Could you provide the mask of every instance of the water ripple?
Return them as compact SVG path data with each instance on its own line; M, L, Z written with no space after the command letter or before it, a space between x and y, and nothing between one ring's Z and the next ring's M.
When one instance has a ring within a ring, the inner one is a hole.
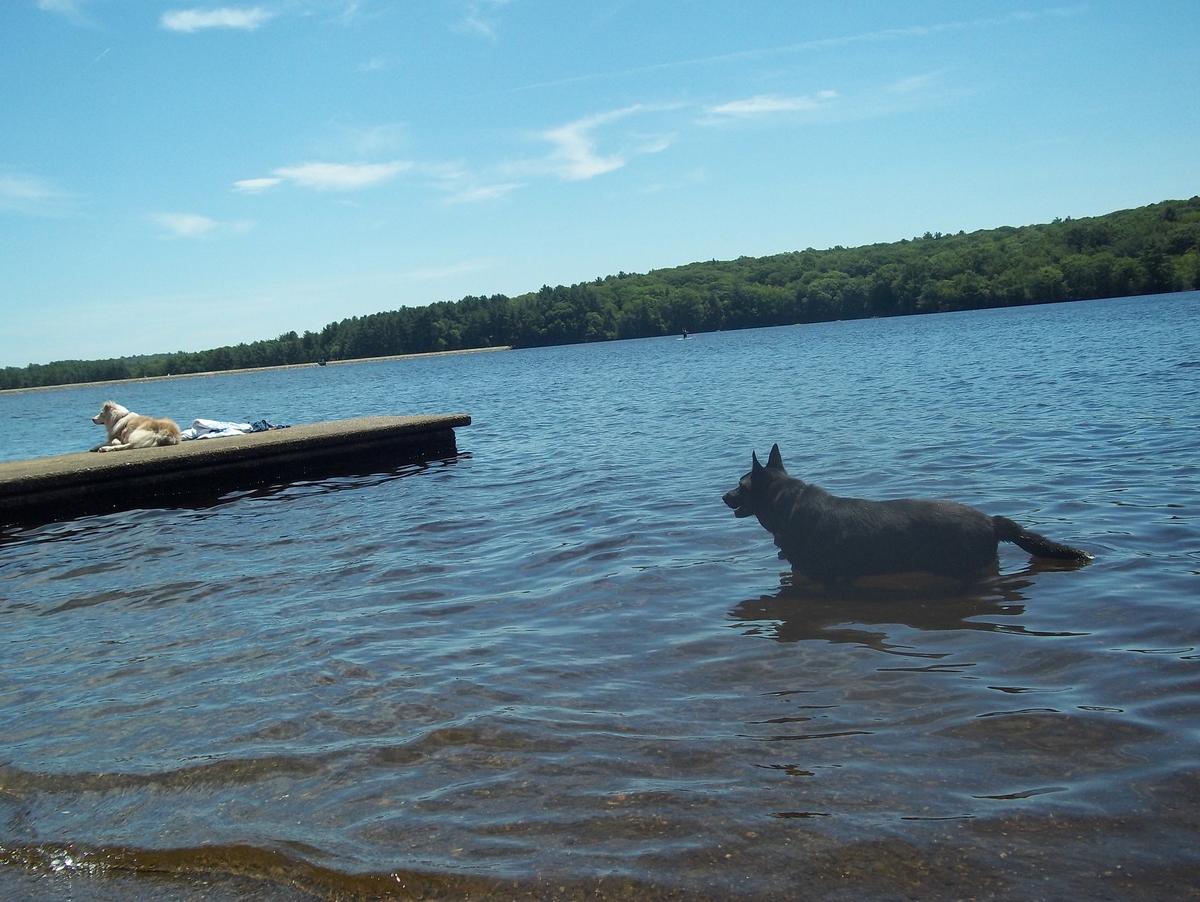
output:
M1200 693L1197 617L1200 391L1192 365L1200 297L1196 295L834 324L668 339L128 386L133 406L199 416L217 403L296 423L312 410L471 410L457 457L383 472L233 493L206 507L131 511L6 533L0 540L0 897L134 898L639 897L789 898L801 884L815 897L1091 895L1154 898L1200 882L1194 846L1200 785L1193 757ZM1082 570L1040 565L1006 545L997 576L961 594L914 586L826 592L786 574L766 533L719 503L750 460L778 441L791 471L847 495L953 497L1090 549L1097 559ZM90 389L0 397L14 416L35 402L65 451L89 441Z

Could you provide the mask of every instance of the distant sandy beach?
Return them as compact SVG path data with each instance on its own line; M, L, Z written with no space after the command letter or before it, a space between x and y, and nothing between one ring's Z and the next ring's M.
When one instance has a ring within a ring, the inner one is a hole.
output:
M154 376L80 383L71 383L11 389L0 389L0 395L88 387L98 387L189 378L245 374L294 369L320 367L318 363L300 363L259 367ZM494 352L512 350L510 345L479 348L349 359L328 360L325 366L334 366L446 356Z

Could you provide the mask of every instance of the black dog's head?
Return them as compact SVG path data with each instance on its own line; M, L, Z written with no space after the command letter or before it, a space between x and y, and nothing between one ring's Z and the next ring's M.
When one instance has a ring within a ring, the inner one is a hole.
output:
M752 453L752 469L740 479L737 486L723 496L724 503L733 510L736 517L741 518L758 514L763 510L760 502L765 496L767 487L773 476L786 475L778 445L774 444L772 448L765 468L759 461L755 453Z

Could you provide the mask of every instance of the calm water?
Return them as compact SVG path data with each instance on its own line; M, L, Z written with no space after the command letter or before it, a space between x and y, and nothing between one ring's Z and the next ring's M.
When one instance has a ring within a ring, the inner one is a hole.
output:
M0 396L0 456L11 459L84 449L100 439L87 419L110 394L135 409L176 417L303 422L365 414L469 411L475 424L459 432L460 456L388 473L243 492L205 509L129 511L7 534L0 552L0 898L107 899L375 898L417 896L889 898L1177 898L1200 893L1200 579L1200 292L1177 296L773 329L573 347ZM795 589L766 532L726 510L719 497L776 440L791 471L841 494L954 497L1091 551L1097 560L1081 570L1036 570L1014 545L1002 548L1000 576L968 597L829 597Z

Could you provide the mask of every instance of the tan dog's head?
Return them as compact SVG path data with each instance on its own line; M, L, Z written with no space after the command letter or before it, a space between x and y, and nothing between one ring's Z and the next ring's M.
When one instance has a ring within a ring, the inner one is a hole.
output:
M129 410L122 405L110 400L105 402L96 416L92 417L92 422L97 425L102 425L109 429L123 417L129 413Z

